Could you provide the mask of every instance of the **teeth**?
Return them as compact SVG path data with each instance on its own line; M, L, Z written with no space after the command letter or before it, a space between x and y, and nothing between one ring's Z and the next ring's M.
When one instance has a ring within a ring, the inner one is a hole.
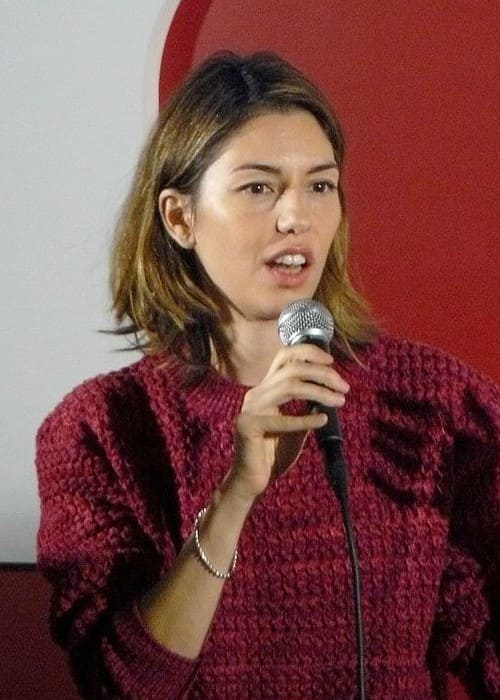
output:
M289 266L300 266L306 264L306 259L304 255L300 254L286 254L275 259L274 263Z

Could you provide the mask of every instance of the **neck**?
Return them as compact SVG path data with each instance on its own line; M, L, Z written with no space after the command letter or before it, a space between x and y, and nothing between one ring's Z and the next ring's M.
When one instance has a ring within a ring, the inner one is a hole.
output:
M277 323L275 319L267 321L251 321L244 319L239 319L231 324L225 331L230 347L231 376L240 383L249 386L254 386L261 382L266 374L275 355L282 346L277 331Z

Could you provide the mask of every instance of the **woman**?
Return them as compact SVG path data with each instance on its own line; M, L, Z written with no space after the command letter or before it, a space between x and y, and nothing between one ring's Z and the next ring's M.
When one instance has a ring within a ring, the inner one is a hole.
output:
M66 397L40 428L37 454L42 510L39 544L39 565L54 585L52 620L54 637L68 649L82 697L94 698L353 698L356 693L356 658L351 605L351 581L339 508L327 481L314 430L326 422L325 414L308 412L308 401L340 408L350 475L350 497L361 559L368 698L430 698L442 695L446 670L455 669L486 698L499 697L498 630L499 517L498 394L491 382L440 351L377 334L363 301L350 284L346 267L347 227L340 183L344 152L341 130L325 99L305 77L276 56L220 54L209 60L189 77L163 111L143 155L118 228L113 264L113 304L123 333L132 333L146 357L129 367L86 382ZM280 346L276 319L289 302L310 296L322 301L335 316L336 328L331 354L313 345Z

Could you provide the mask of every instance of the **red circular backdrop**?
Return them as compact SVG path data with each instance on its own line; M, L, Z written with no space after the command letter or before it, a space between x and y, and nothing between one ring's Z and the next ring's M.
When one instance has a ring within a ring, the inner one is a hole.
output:
M500 341L498 283L500 252L497 225L498 144L500 137L498 114L499 95L498 20L495 3L479 0L473 2L381 1L325 0L307 4L300 0L254 0L250 4L229 0L184 0L179 6L166 38L161 68L159 98L161 103L188 70L214 51L225 48L246 52L262 49L275 50L307 73L329 96L343 124L349 145L345 181L352 232L354 272L384 326L392 332L443 347L498 379L500 375L497 347Z

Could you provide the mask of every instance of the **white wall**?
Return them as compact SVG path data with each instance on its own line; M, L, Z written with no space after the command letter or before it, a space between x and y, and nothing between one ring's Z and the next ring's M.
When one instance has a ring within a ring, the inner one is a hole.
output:
M108 249L116 215L131 178L137 156L156 111L159 68L164 40L178 0L0 0L0 87L1 217L2 221L0 290L2 302L1 334L0 475L0 561L34 561L39 511L33 457L35 431L44 417L68 390L85 378L128 363L139 356L113 352L124 343L122 339L97 334L97 329L112 327L107 290Z

